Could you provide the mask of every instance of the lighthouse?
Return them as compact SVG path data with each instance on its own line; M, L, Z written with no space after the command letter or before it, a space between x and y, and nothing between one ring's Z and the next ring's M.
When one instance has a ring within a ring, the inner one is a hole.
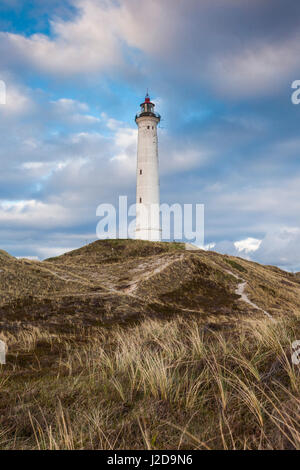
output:
M135 121L138 127L137 171L136 200L136 239L155 241L161 240L160 213L159 207L160 203L159 180L158 145L157 130L157 126L161 119L159 114L154 111L155 104L151 102L147 92L144 102L140 105L141 109L139 113L135 116Z

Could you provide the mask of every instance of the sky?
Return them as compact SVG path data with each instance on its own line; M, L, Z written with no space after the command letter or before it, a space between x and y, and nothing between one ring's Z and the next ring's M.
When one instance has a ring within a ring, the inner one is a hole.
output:
M135 198L137 130L134 118L147 88L162 118L159 136L161 202L205 204L205 244L213 250L300 272L300 106L291 103L292 83L300 78L300 3L290 0L132 0L0 0L0 78L6 85L6 104L0 104L0 248L16 256L44 258L57 255L96 239L96 207L102 203L117 203L119 195L127 195L132 204Z

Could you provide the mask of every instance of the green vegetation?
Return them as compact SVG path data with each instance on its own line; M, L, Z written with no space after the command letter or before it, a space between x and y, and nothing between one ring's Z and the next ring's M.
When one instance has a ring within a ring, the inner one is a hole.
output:
M227 263L233 268L241 272L247 272L247 269L246 269L241 265L235 261L234 260L225 258L225 262Z

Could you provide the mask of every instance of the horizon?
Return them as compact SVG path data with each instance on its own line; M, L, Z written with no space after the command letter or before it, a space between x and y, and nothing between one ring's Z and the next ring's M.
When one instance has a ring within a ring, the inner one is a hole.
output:
M3 1L0 6L0 81L5 84L6 100L0 99L1 145L0 248L17 257L49 258L77 248L96 239L97 207L101 203L115 204L120 194L127 195L130 202L135 202L137 130L134 118L147 89L162 119L159 135L160 185L161 203L205 204L205 245L207 249L294 271L300 271L300 197L299 121L300 106L292 103L293 83L300 78L299 39L299 20L300 6L291 1L275 0L262 4L257 0L237 5L233 0L226 1L226 10L218 10L224 0L189 1L189 9L178 0L139 2L135 0L106 1L98 0L35 0L28 5L24 0Z

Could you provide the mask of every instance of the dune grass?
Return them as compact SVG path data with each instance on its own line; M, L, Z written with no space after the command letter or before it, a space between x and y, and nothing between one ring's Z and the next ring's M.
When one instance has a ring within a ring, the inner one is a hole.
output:
M0 449L300 449L300 398L299 394L300 366L291 363L291 343L300 337L300 285L298 277L274 267L263 266L241 259L204 251L186 252L182 244L155 244L147 242L117 240L94 243L57 258L43 262L16 259L0 254L0 338L8 344L7 364L0 367ZM237 276L247 282L246 292L251 300L272 315L272 322L262 312L241 301L235 291L239 281Z
M67 334L51 333L33 326L19 333L2 335L9 347L7 364L0 369L0 449L300 449L300 367L291 363L291 343L300 336L300 319L295 317L270 323L267 319L245 321L228 331L210 329L193 320L174 317L168 321L148 319L129 327L81 328Z

